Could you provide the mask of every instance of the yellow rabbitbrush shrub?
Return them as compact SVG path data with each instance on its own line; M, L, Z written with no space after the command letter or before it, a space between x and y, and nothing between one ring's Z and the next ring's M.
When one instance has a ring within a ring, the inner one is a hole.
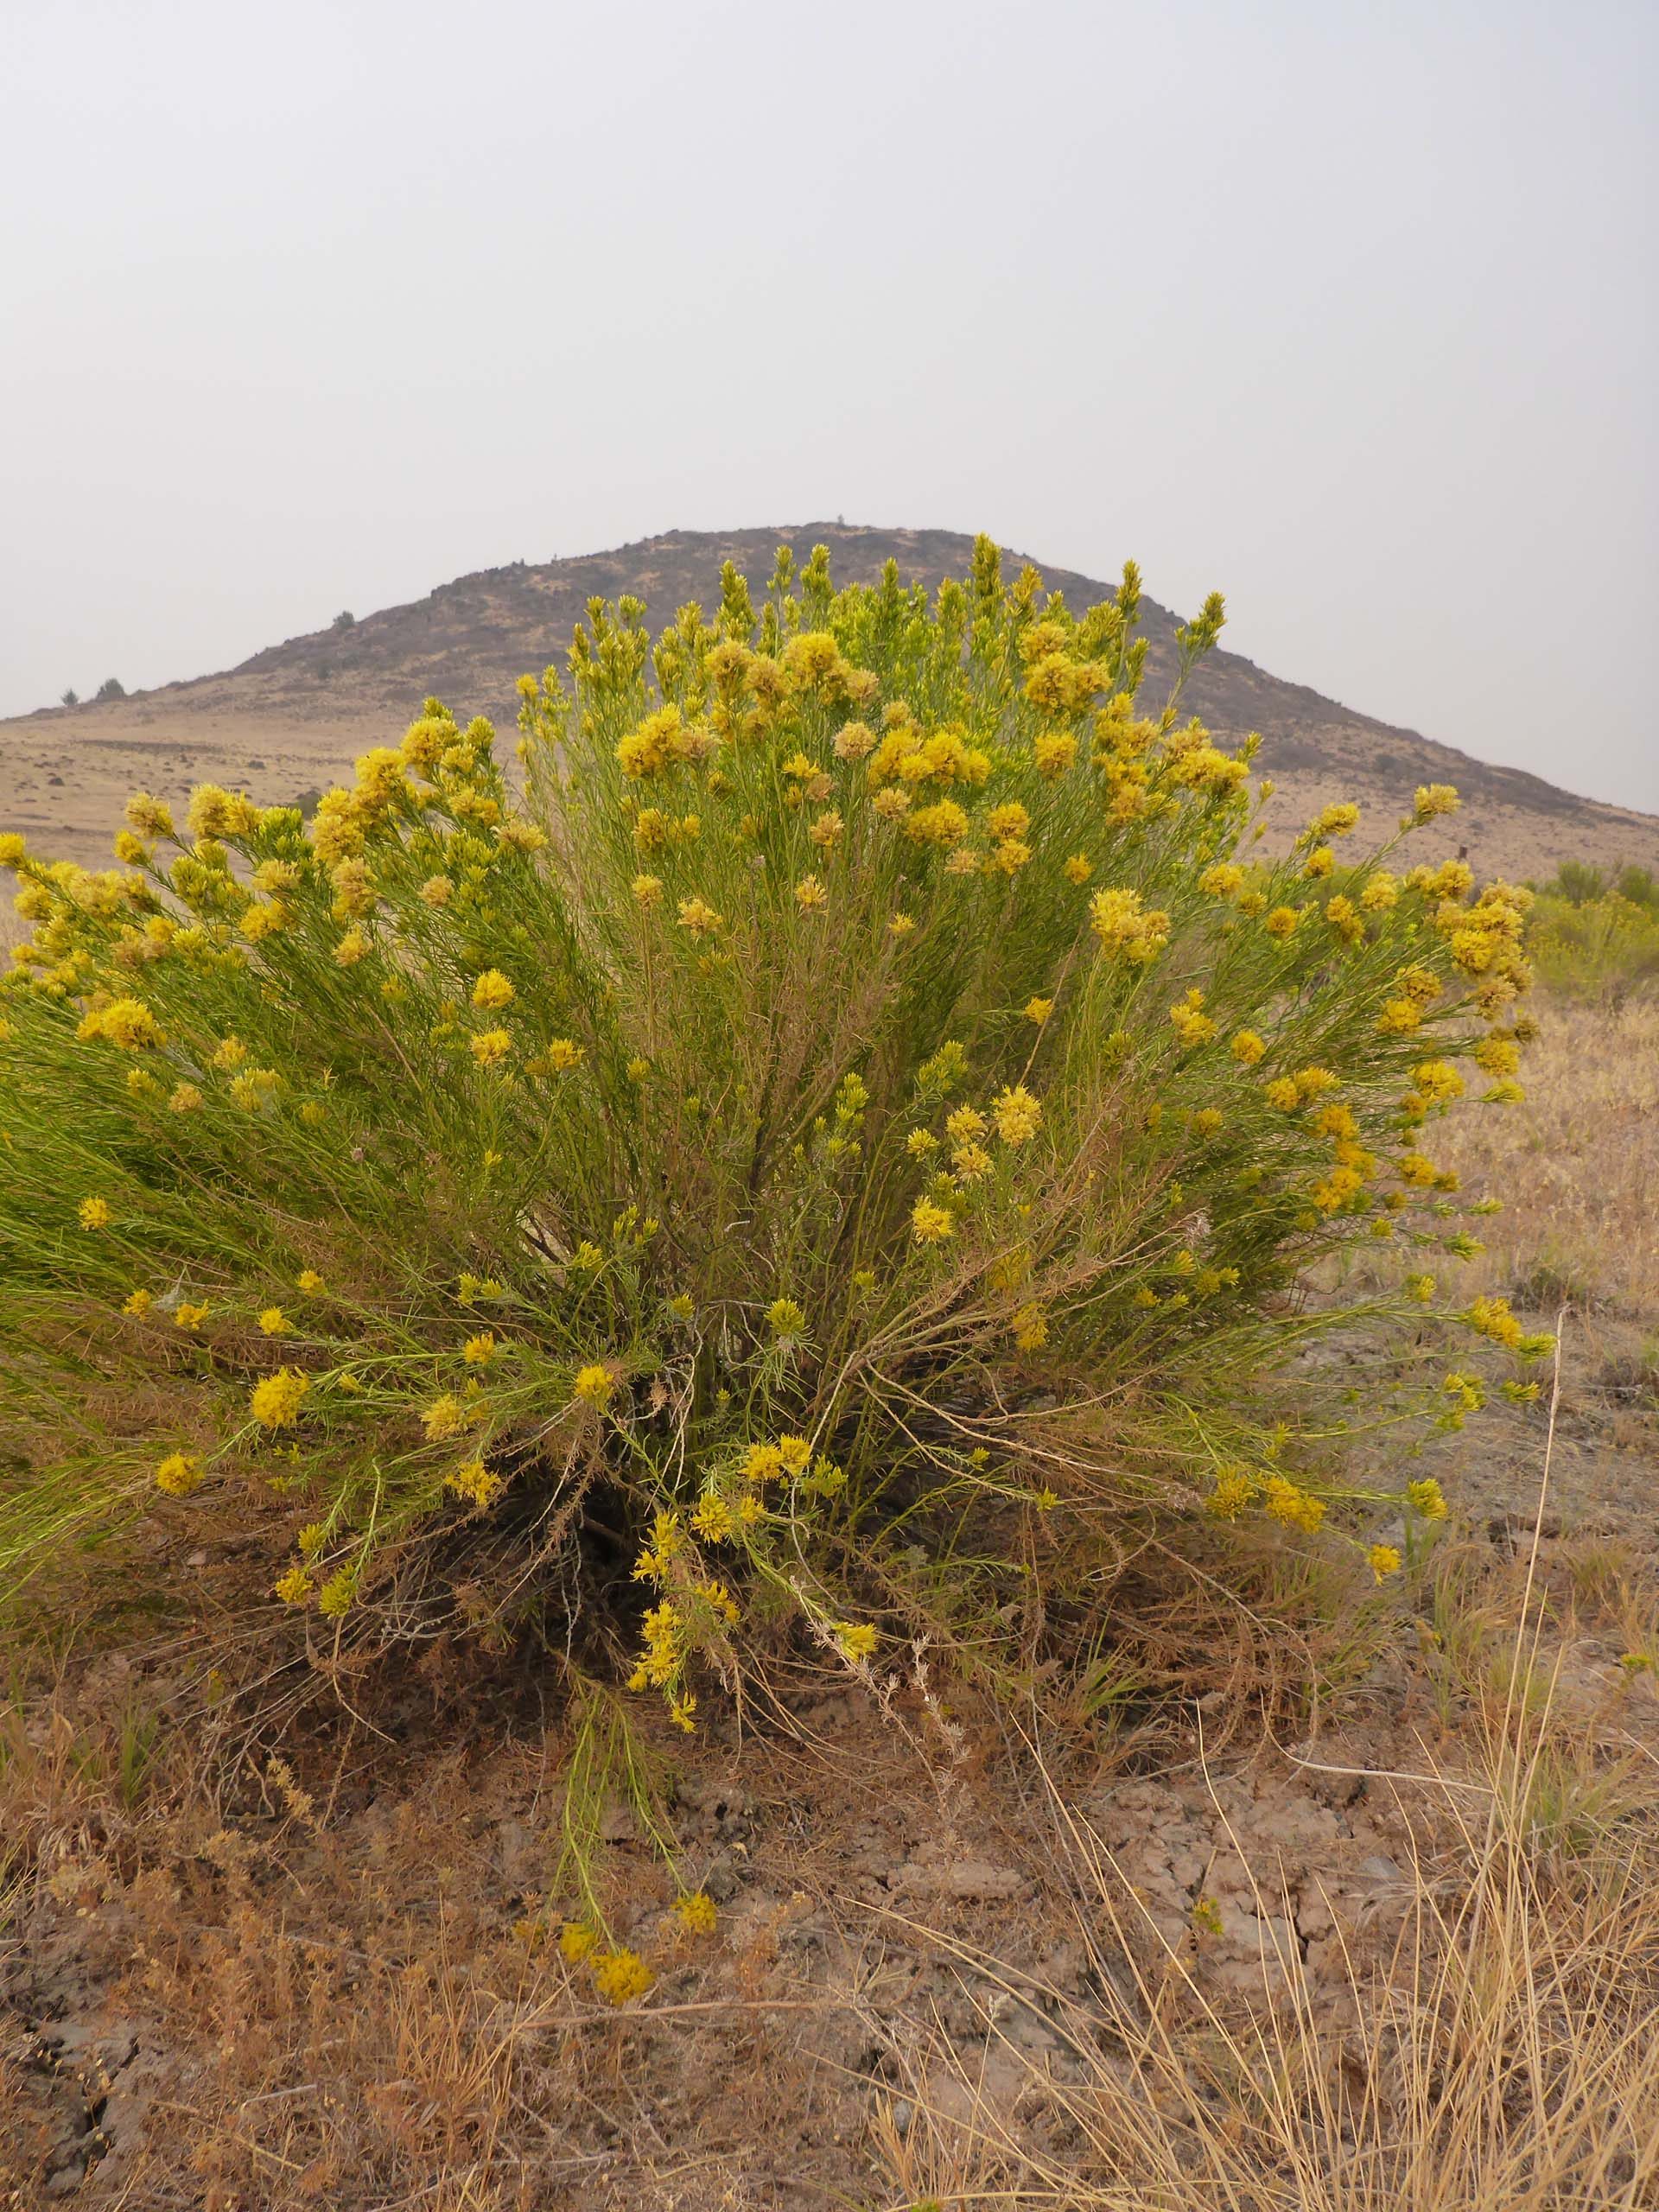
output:
M712 620L692 606L652 645L638 602L592 606L564 674L524 679L520 779L504 779L486 723L460 726L436 702L314 816L200 788L182 825L141 794L102 876L4 847L32 931L1 996L5 1176L0 1179L0 1355L11 1442L0 1552L13 1587L142 1495L175 1516L232 1484L291 1506L293 1550L270 1570L276 1597L340 1637L382 1641L577 1608L594 1527L622 1550L607 1597L636 1655L632 1677L683 1722L760 1621L859 1665L924 1632L966 1664L1013 1664L1021 1596L1088 1580L1091 1540L1130 1509L1262 1516L1364 1542L1330 1443L1344 1424L1288 1370L1321 1325L1297 1290L1308 1263L1358 1237L1473 1249L1422 1131L1468 1090L1512 1097L1525 894L1472 886L1466 868L1337 861L1357 810L1331 807L1279 861L1257 861L1246 765L1168 707L1142 713L1135 570L1112 602L1077 615L982 543L965 583L833 590L822 550L798 573L785 553L760 610L730 570ZM1536 1356L1499 1301L1465 1317L1503 1356ZM1459 1368L1430 1416L1459 1421L1484 1384ZM1217 599L1179 636L1183 674L1221 627ZM1421 1266L1405 1302L1416 1326L1448 1303ZM1402 1422L1422 1409L1382 1394L1345 1419ZM1418 1517L1445 1510L1431 1482L1398 1501ZM1440 788L1419 793L1420 822L1456 804Z

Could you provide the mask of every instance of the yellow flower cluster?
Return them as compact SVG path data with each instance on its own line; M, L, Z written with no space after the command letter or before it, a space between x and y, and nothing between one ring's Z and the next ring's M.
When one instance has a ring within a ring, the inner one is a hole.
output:
M1203 1011L1206 995L1195 986L1188 993L1185 1000L1169 1007L1169 1019L1185 1046L1194 1047L1211 1042L1218 1033L1217 1022Z
M284 1366L257 1384L251 1394L249 1409L253 1420L262 1427L274 1431L294 1426L310 1387L310 1377L303 1372Z
M1145 908L1137 890L1122 887L1100 891L1090 899L1090 925L1105 953L1119 955L1132 963L1145 964L1155 958L1170 939L1171 920L1167 912Z
M130 1052L156 1046L162 1042L160 1027L149 1007L130 997L120 997L87 1013L79 1023L76 1034L83 1040L100 1039Z

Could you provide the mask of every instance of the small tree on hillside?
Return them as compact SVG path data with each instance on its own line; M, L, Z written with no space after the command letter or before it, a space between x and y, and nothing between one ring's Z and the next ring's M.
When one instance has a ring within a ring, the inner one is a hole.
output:
M94 695L94 702L103 702L120 700L128 696L124 686L116 677L111 677L100 684Z
M80 703L78 694L72 686L60 695L60 704L66 708L74 708Z

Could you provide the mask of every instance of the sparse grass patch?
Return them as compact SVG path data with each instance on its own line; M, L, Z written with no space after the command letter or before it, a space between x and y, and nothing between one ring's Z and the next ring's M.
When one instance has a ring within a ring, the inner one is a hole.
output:
M1659 1215L1651 1196L1659 1185L1659 1006L1638 1002L1608 1010L1547 998L1538 1005L1539 1036L1528 1058L1526 1103L1510 1116L1466 1116L1447 1130L1446 1154L1467 1181L1502 1196L1503 1206L1480 1230L1487 1251L1470 1263L1463 1280L1472 1288L1527 1287L1571 1292L1652 1325L1659 1319ZM1537 1310L1554 1310L1546 1298Z

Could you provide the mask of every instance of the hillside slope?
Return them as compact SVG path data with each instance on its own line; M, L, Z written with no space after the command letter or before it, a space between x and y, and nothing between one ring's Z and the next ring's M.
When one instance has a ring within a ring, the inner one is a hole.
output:
M236 668L98 706L52 709L0 723L0 826L24 830L39 850L92 862L103 860L125 794L140 785L175 798L198 779L244 786L264 801L289 800L335 779L366 745L394 739L424 696L434 693L464 715L481 712L511 729L517 676L560 660L589 597L636 594L659 627L688 600L715 604L721 563L730 557L760 591L782 539L803 557L818 542L829 546L837 582L873 581L888 558L931 585L966 570L972 541L963 533L817 524L723 532L672 531L605 553L480 572L436 588L424 599L265 649ZM1189 705L1226 739L1262 732L1261 768L1284 793L1274 814L1288 829L1309 809L1339 796L1357 798L1390 821L1420 782L1452 781L1465 796L1459 828L1478 867L1524 875L1547 873L1563 857L1659 864L1659 818L1579 798L1531 774L1492 766L1354 711L1228 652L1217 652L1201 667L1186 693ZM1148 600L1143 624L1152 645L1147 696L1160 699L1173 659L1173 615ZM1110 583L1046 568L1044 579L1077 612L1107 594Z

